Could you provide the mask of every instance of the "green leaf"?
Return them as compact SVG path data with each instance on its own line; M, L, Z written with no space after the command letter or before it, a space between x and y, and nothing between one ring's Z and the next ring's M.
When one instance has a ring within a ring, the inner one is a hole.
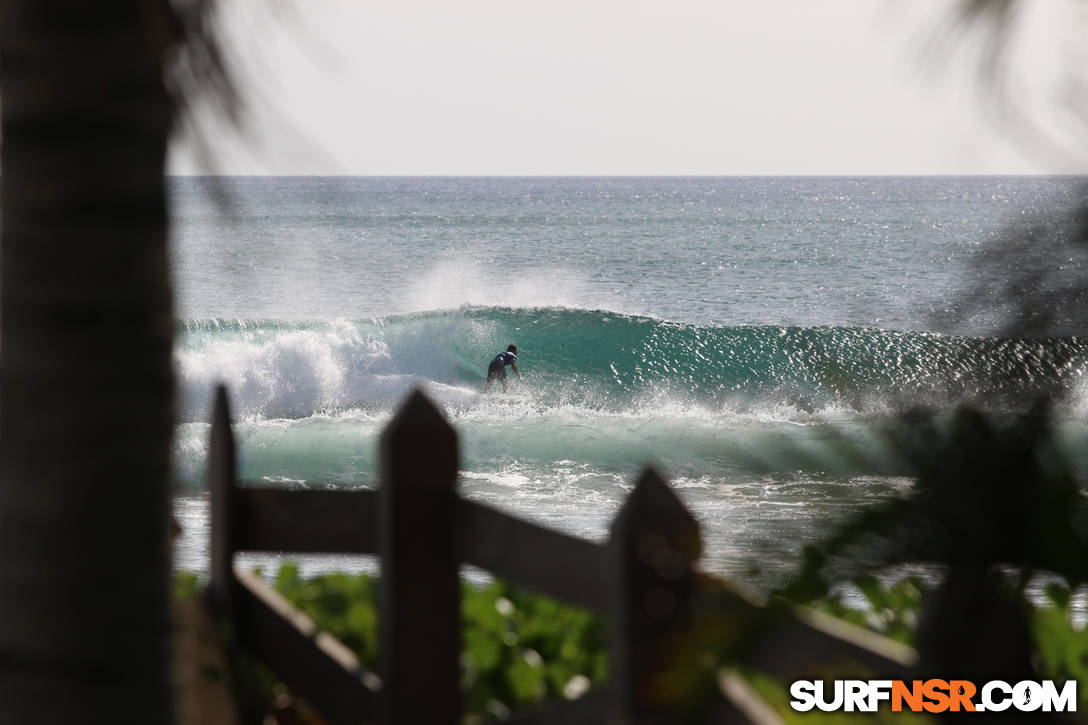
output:
M1072 592L1069 587L1061 583L1051 582L1044 587L1045 594L1050 602L1060 609L1067 609L1071 600Z

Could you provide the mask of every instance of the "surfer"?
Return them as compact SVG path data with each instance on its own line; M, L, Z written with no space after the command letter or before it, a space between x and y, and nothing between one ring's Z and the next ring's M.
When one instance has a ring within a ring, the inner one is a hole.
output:
M516 345L510 344L505 352L502 352L495 356L491 362L488 369L487 381L481 392L487 392L495 380L499 380L502 385L503 392L507 392L507 378L505 368L506 365L510 365L520 381L522 379L516 364L517 354L518 349Z

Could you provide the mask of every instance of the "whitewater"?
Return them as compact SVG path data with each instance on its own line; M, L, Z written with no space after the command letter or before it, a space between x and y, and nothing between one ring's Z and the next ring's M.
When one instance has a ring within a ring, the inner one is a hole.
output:
M1076 461L1085 436L1080 392L1088 345L1075 336L1009 340L976 319L957 329L938 329L935 315L968 286L979 252L1013 219L1074 194L1069 180L1004 178L806 178L735 179L561 179L255 178L219 180L218 191L197 178L174 181L175 277L180 307L175 358L180 399L174 465L181 535L177 565L201 571L208 557L205 476L209 407L214 386L222 381L231 392L243 481L287 487L375 487L378 437L404 395L420 386L444 412L461 439L461 493L557 529L600 540L642 465L653 464L666 475L703 526L706 568L769 584L793 568L801 544L818 539L834 521L909 489L912 483L885 434L898 411L919 404L940 409L966 399L1014 409L1048 380L1073 393L1061 438ZM523 381L512 380L510 393L480 394L489 359L514 342ZM366 561L305 561L318 568L367 568ZM215 198L225 190L230 206L218 209Z

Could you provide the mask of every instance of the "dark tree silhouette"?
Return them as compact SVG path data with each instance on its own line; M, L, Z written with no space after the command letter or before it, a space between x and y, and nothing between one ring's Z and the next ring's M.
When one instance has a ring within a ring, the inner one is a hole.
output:
M0 5L0 44L2 265L0 269L0 723L164 723L173 720L169 676L169 457L174 418L171 350L174 322L168 275L164 164L177 96L168 90L166 71L182 46L188 61L172 88L183 89L216 61L210 43L179 44L204 18L204 2L188 2L180 12L166 0L117 0L100 4L71 0L4 0Z

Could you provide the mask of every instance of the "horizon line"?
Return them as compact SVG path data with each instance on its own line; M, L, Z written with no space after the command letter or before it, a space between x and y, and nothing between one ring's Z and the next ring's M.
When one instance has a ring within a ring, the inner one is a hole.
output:
M461 173L366 173L359 174L339 173L163 173L168 178L309 178L519 178L724 178L933 178L937 177L956 178L1012 178L1083 177L1088 175L1087 170L1082 172L1053 172L909 173L729 173L718 174L698 173Z

